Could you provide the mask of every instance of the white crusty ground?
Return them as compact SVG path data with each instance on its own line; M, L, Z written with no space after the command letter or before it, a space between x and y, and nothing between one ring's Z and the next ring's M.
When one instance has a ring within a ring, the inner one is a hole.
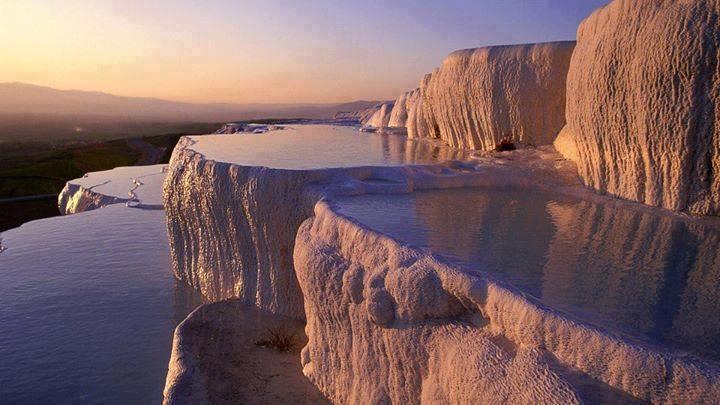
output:
M516 143L535 146L551 144L565 124L565 99L566 77L575 42L558 42L539 44L490 47L457 51L448 56L440 67L421 81L418 99L409 109L407 122L408 136L415 138L434 138L442 140L452 146L480 150L492 150L504 137Z
M659 402L694 402L720 396L717 368L687 358L645 347L568 318L486 278L472 277L337 215L323 199L335 196L371 193L403 193L421 189L505 185L535 188L576 196L608 204L628 204L641 211L657 209L597 195L581 186L574 164L560 157L552 147L486 154L470 160L423 166L305 170L286 170L251 167L212 161L191 149L186 138L175 151L165 186L166 211L176 276L197 288L213 301L234 297L271 312L307 320L308 345L301 356L305 373L329 399L339 403L391 401L416 403L420 401L473 402L499 401L572 403L579 400L575 387L578 379L567 378L568 370L577 370L583 385L596 384L600 391L613 389L638 398ZM185 380L181 366L167 388L173 390Z
M414 250L334 212L330 203L318 202L314 217L307 220L299 230L295 246L295 270L305 298L308 344L302 354L304 372L328 398L339 403L411 403L428 402L451 403L578 403L572 379L566 377L567 369L576 370L584 381L594 381L601 392L615 389L628 395L617 397L613 401L636 399L658 403L711 403L720 398L720 368L693 358L631 343L613 334L576 321L492 280L489 276L472 275L442 263L426 253Z
M379 128L384 128L389 126L389 123L394 106L394 103L384 103L371 117L364 125L368 127Z
M569 68L567 94L567 126L554 144L563 155L577 162L580 174L585 184L601 192L655 206L702 215L720 215L720 25L720 0L616 0L593 14L581 24L578 33L578 42Z
M141 208L162 208L162 189L161 185L164 181L166 165L119 167L105 171L87 173L84 177L68 181L58 197L58 206L61 213L65 215L87 211L118 203L126 203Z
M408 192L414 188L413 177L422 176L428 170L423 167L367 167L309 170L291 170L233 164L206 159L204 155L194 150L192 138L183 138L174 151L164 188L164 198L174 270L177 277L194 287L212 301L230 298L237 298L271 312L300 319L304 318L302 296L293 273L292 254L296 232L302 222L312 215L313 204L321 197L304 192L311 183L322 193L327 189L336 189L340 192L357 193L377 191L382 192ZM439 158L453 158L456 152L446 149L438 149ZM419 147L423 145L408 143L409 147ZM407 156L413 156L413 150L406 150Z
M392 128L401 128L407 126L408 115L413 106L416 102L420 93L418 89L403 93L397 100L396 100L387 125Z

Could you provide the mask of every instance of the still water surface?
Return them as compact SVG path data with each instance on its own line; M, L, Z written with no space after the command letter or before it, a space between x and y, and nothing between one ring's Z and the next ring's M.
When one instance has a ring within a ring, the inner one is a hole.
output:
M120 204L85 213L36 221L0 235L5 251L0 254L0 403L161 403L174 327L200 303L200 297L187 287L176 282L172 274L163 211L133 209Z
M471 271L486 271L550 306L600 326L647 341L681 349L716 360L720 358L720 232L696 223L683 222L676 218L610 206L538 192L507 189L458 189L398 195L369 195L339 199L340 211L377 230L416 247L423 248Z
M448 148L437 146L398 135L386 135L359 132L357 128L326 125L293 125L285 129L262 134L208 135L192 137L194 144L191 148L203 154L207 159L250 166L259 166L282 169L297 170L328 168L342 168L362 166L394 166L410 164L427 164L446 160L459 159L468 153Z

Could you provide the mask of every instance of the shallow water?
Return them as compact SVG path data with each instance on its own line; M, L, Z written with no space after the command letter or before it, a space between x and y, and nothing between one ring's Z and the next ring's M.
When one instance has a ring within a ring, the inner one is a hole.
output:
M567 198L540 192L503 189L457 189L453 190L420 192L403 195L369 195L339 199L340 211L377 230L416 247L423 248L470 271L486 271L550 306L600 326L650 342L688 351L715 360L720 359L720 247L720 232L698 224L683 222L675 218Z
M118 167L110 170L87 173L84 177L70 181L99 194L130 200L133 196L145 205L162 205L162 184L165 177L164 168L168 165L151 165L145 166Z
M0 372L0 403L157 403L161 401L174 328L200 301L200 297L186 286L176 282L172 274L163 211L133 209L119 204L93 211L32 222L0 235L5 251L0 254Z
M195 142L192 149L203 154L207 159L250 166L260 166L274 168L296 170L327 168L339 168L363 166L394 166L410 164L424 164L447 160L458 159L465 153L419 141L408 140L405 136L358 132L357 128L326 125L293 125L281 130L260 134L208 135L191 137Z

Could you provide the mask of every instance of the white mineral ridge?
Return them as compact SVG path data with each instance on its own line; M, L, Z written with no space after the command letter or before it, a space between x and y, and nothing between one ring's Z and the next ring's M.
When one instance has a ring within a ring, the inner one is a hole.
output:
M448 56L440 67L422 80L417 101L408 109L408 136L416 138L438 138L452 146L480 150L492 150L500 140L508 138L519 144L532 145L542 145L551 144L565 124L565 93L567 72L575 42L558 42L538 44L490 47L457 51Z
M376 128L383 128L388 127L394 105L394 103L383 103L380 107L371 117L368 121L364 123L364 126Z
M58 197L58 205L61 213L67 215L99 208L112 204L123 203L141 208L162 209L162 186L165 176L166 165L151 165L149 166L142 166L120 167L105 171L87 173L84 177L68 181Z
M382 106L384 104L380 103L368 108L362 110L345 112L339 112L334 115L332 119L339 120L349 120L347 119L357 120L361 125L365 125Z
M336 189L351 193L375 190L382 192L406 192L418 186L413 177L443 178L447 176L439 168L426 175L423 167L396 167L401 164L426 163L428 155L439 161L455 159L463 153L417 141L406 142L404 137L359 134L351 128L308 125L291 127L273 134L215 135L183 138L174 151L164 188L164 198L175 275L214 301L235 297L276 314L304 318L302 297L293 269L292 253L296 232L303 220L311 216L314 203L320 198L325 189ZM318 187L321 191L307 191Z
M334 212L331 203L319 202L315 208L315 216L302 224L296 240L294 257L296 273L303 293L307 320L306 331L309 341L301 356L304 374L334 403L579 403L578 390L581 386L586 396L612 395L604 401L617 402L635 398L656 403L711 403L720 398L720 371L716 364L708 364L687 356L649 348L576 321L480 274L471 274L445 264L428 254L403 245Z
M720 215L720 67L720 0L616 0L593 14L581 24L578 33L578 43L572 59L568 76L567 104L567 125L556 143L557 149L567 157L577 162L580 175L587 185L601 192L656 206L703 215Z
M395 102L388 123L388 127L398 128L407 126L408 114L417 100L420 93L419 89L415 89L413 90L402 94Z
M215 132L215 134L227 134L250 133L264 133L281 129L283 128L281 126L260 124L246 123L228 123L223 125L220 129Z

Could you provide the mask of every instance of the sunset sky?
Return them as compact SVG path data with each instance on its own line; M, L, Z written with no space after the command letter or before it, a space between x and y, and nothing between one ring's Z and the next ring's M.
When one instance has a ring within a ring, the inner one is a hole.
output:
M0 82L23 82L65 89L91 90L129 96L145 96L192 102L276 103L297 102L339 102L360 99L392 99L402 91L415 87L422 75L437 66L447 54L456 49L489 45L573 39L579 22L608 0L494 0L394 1L204 0L0 0Z

